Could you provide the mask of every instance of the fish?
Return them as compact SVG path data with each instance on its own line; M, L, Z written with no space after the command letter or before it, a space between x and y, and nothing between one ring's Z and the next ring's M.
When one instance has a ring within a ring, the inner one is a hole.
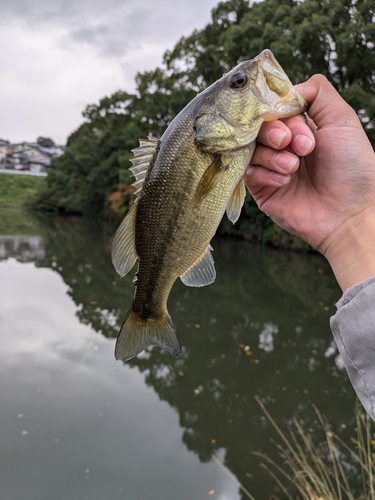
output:
M253 59L241 62L189 102L173 120L159 139L152 136L139 141L139 147L134 149L131 170L135 178L135 202L120 225L115 235L112 248L112 263L122 278L139 262L134 279L135 294L118 335L115 348L115 359L126 361L137 355L150 345L156 345L177 357L182 353L173 322L167 310L167 299L174 283L179 277L186 286L201 287L214 283L216 272L210 243L225 212L233 224L238 220L246 193L243 176L255 150L257 136L263 122L293 116L305 112L309 105L296 90L270 50L266 49Z

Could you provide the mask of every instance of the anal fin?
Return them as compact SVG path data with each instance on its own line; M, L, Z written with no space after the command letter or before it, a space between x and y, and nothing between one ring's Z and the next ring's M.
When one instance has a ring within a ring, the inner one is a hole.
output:
M181 281L188 286L200 287L208 285L214 282L216 277L216 273L214 265L214 260L211 253L212 248L209 244L206 250L197 260L184 274L180 276Z

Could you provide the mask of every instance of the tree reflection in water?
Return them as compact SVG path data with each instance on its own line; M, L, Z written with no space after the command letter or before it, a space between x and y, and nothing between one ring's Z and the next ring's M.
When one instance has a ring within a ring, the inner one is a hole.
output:
M335 312L334 303L341 294L324 258L314 254L301 255L252 246L243 242L218 239L213 242L217 279L213 285L199 289L187 288L178 279L169 298L169 311L175 323L182 346L182 357L177 359L155 347L128 362L145 374L145 382L178 413L186 447L198 455L201 461L208 461L217 450L225 449L225 464L254 496L264 491L264 480L270 481L258 466L259 461L251 451L260 451L274 457L278 453L270 440L276 434L253 398L258 394L273 417L282 428L290 425L293 417L299 418L313 434L319 436L316 415L310 405L314 403L343 438L352 435L355 424L353 408L355 397L332 341L328 318ZM133 296L132 272L120 281L111 264L110 255L111 238L115 229L92 220L56 218L40 222L40 233L43 237L45 256L38 264L56 269L69 287L69 293L78 307L78 315L81 322L92 326L99 334L115 337Z

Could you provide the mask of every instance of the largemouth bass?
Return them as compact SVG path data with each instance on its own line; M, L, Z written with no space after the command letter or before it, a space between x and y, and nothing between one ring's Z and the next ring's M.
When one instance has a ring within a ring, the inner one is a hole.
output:
M239 217L245 195L245 186L242 178L254 152L256 139L263 121L296 115L307 109L307 104L294 88L283 70L269 50L265 50L253 60L242 62L197 96L175 117L160 139L151 137L140 141L140 145L134 152L132 171L135 177L136 201L119 227L114 240L112 252L113 264L121 277L128 273L138 259L138 269L134 278L135 296L118 335L115 351L116 359L127 360L138 354L149 345L157 345L178 357L182 352L172 320L167 311L167 299L175 281L179 276L185 285L199 287L211 284L216 276L210 243L225 212L233 224Z

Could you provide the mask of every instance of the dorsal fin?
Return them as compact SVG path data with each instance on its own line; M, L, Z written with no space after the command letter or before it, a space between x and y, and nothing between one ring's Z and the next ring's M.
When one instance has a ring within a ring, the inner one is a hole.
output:
M149 134L148 139L139 139L140 146L132 150L134 158L130 159L133 165L130 169L135 177L135 182L131 185L136 188L135 194L137 195L141 190L150 167L157 153L158 148L159 144L159 139L153 137Z
M240 215L246 194L246 190L245 185L243 179L241 179L232 194L226 209L226 212L229 219L233 224L237 221Z

